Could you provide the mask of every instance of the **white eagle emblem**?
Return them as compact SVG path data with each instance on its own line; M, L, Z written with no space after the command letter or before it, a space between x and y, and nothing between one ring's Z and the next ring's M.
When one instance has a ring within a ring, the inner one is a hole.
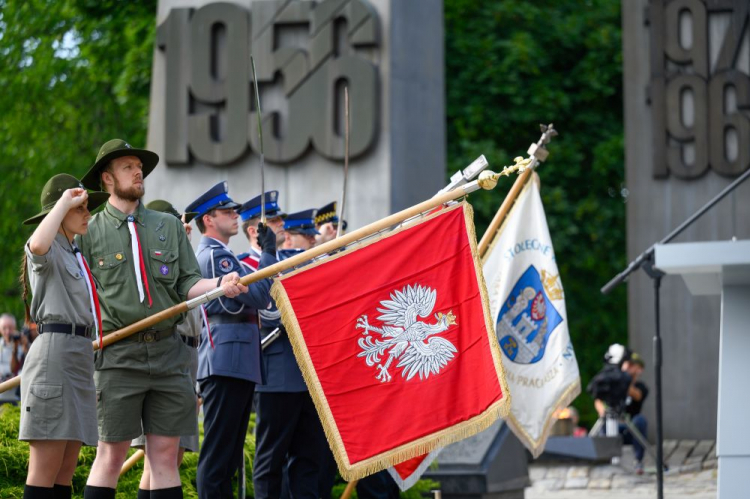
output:
M452 325L456 325L456 318L450 310L447 315L439 312L434 315L438 322L434 324L418 321L417 317L427 317L432 313L436 300L436 291L427 287L416 284L393 292L388 300L381 301L382 308L376 309L382 314L377 318L384 323L382 328L371 326L365 314L357 319L356 328L364 329L365 338L359 338L358 344L363 350L357 357L364 357L368 366L376 365L380 371L376 378L382 382L387 382L393 380L388 370L393 360L401 357L396 367L403 367L402 376L408 380L418 374L420 379L426 379L431 374L437 374L454 356L457 350L451 342L441 337L427 337L444 332ZM385 364L380 364L380 356L385 354L386 349L389 356ZM382 334L382 340L372 338L370 332Z

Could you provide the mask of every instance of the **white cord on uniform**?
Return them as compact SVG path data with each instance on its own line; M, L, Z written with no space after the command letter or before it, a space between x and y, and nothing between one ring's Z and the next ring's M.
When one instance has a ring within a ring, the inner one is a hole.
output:
M129 219L127 223L131 238L131 245L136 279L137 287L139 294L140 302L143 302L145 297L140 266L140 251L135 223Z

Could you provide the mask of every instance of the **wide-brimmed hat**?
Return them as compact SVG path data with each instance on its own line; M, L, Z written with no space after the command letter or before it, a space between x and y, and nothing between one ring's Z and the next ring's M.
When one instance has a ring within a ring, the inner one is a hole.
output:
M36 224L42 221L53 208L64 192L69 189L78 188L85 188L81 181L68 174L58 174L49 179L44 186L40 197L42 210L41 212L23 222L24 225ZM106 202L110 195L109 193L96 191L88 193L88 209L91 213L97 208Z
M178 212L173 206L172 204L165 200L154 200L145 205L145 208L155 211L171 214L180 219L184 216ZM185 212L184 215L185 218L184 223L189 223L199 214L196 212Z
M81 181L86 188L96 190L101 189L100 178L101 170L111 161L114 159L127 156L134 156L139 158L142 163L142 168L143 178L146 178L156 166L158 164L159 158L156 153L147 150L134 148L124 140L118 139L113 139L102 145L97 156L95 163L83 177Z

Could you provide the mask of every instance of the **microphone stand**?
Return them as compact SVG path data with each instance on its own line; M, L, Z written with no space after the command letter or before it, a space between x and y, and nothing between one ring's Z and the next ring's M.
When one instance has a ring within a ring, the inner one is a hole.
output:
M660 244L667 244L675 238L722 199L734 190L750 176L750 168L660 241L652 245L628 264L626 268L601 288L601 294L607 294L636 270L641 269L652 279L654 287L655 325L655 332L653 340L653 350L655 385L656 413L656 458L657 480L657 499L663 499L663 473L664 469L663 456L663 423L662 400L662 344L660 328L660 296L661 280L665 273L654 267L655 245Z

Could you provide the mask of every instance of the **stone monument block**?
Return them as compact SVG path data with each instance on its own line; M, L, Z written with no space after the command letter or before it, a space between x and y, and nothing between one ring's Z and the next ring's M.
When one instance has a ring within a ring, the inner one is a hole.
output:
M426 0L236 0L216 2L204 0L160 0L158 8L147 147L161 155L160 165L148 178L146 200L164 198L180 209L217 182L228 180L230 196L239 203L261 194L260 153L264 152L266 190L279 190L279 203L286 212L319 207L341 198L345 147L344 88L348 89L350 116L349 152L350 164L345 218L353 229L433 196L445 183L445 125L442 3ZM253 65L260 90L262 147L253 81ZM247 243L241 235L229 243L237 251L245 251Z

